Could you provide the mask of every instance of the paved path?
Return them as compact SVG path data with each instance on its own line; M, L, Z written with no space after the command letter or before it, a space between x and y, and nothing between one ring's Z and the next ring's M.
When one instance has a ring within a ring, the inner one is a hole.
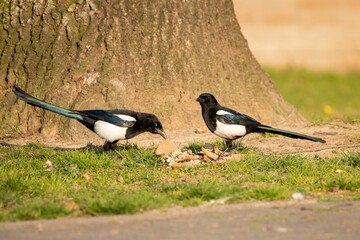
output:
M57 239L61 240L82 239L92 240L99 239L199 239L293 239L339 239L343 240L350 239L359 239L360 233L360 201L354 202L320 203L304 201L300 202L261 202L231 205L207 205L199 207L183 208L178 207L160 211L152 211L140 214L102 217L91 217L67 219L31 221L0 224L0 239L16 240L21 239Z

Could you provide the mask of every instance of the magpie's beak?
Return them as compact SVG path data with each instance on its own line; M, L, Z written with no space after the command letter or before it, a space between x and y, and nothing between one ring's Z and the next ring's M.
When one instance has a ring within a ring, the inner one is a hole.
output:
M199 96L196 100L197 102L201 102L201 98Z
M156 133L160 135L165 139L167 138L167 136L165 132L163 130L156 128Z

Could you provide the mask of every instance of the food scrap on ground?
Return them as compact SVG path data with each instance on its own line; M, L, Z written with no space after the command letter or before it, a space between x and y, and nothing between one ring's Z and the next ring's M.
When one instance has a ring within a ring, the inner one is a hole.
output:
M180 150L174 143L167 139L162 142L158 147L156 151L156 154L164 159L170 168L175 168L190 167L204 163L214 163L216 164L223 163L227 160L220 155L222 152L217 148L210 144L205 144L205 147L202 147L200 152L194 153L193 154L192 150L184 148Z

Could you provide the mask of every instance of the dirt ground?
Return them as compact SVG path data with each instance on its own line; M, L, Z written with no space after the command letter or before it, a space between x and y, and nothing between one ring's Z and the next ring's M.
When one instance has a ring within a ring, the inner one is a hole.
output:
M241 144L246 148L267 154L300 154L304 156L330 157L335 156L341 156L350 152L360 151L360 123L349 123L335 122L331 123L318 125L308 125L292 127L273 126L322 138L327 142L324 144L273 135L265 137L260 134L251 134L245 137ZM11 138L0 141L0 145L22 145L35 142L41 143L47 146L63 149L73 149L85 147L88 145L95 145L99 147L103 144L102 140L98 138L93 142L80 142L64 141L64 139L43 140L31 137L23 137L21 138ZM180 149L190 143L199 141L206 142L213 142L220 139L208 131L205 127L198 129L191 129L167 132L169 139ZM130 143L134 143L142 147L151 147L159 145L163 139L159 136L146 133L127 141Z

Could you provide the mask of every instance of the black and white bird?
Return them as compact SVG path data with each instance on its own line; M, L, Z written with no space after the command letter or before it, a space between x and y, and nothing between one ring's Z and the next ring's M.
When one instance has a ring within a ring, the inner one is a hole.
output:
M286 130L278 129L268 126L262 124L253 118L244 114L238 112L226 107L221 106L213 95L209 93L202 93L197 99L201 106L202 111L202 115L206 125L211 132L225 140L228 149L232 147L232 142L237 139L241 138L238 144L239 145L241 141L244 136L250 133L270 133L277 134L292 138L303 139L316 142L325 143L323 139L292 132Z
M116 143L120 140L130 139L142 133L147 132L160 135L164 138L166 138L166 134L163 129L162 124L156 116L152 114L132 111L123 109L109 110L70 110L45 102L30 95L14 84L14 94L20 99L31 105L77 120L89 129L105 140L105 142L103 146L104 150L112 150L116 151Z

